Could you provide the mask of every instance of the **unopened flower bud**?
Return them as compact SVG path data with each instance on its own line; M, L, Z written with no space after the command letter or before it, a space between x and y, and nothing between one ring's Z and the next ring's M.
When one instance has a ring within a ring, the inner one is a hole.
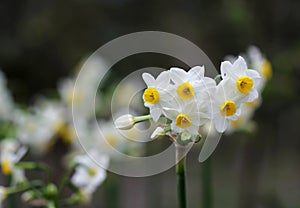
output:
M134 116L129 114L125 114L127 115L124 115L116 119L115 124L116 128L123 130L127 130L132 128L133 127L135 123Z
M47 197L51 198L55 197L58 191L56 186L53 184L52 183L48 184L45 188L45 193Z
M150 138L154 140L155 139L159 138L161 136L165 135L165 132L163 128L161 127L157 127L152 134Z
M34 193L31 191L28 191L24 192L21 196L22 199L25 203L30 201L34 199L35 197Z
M183 131L185 132L182 132L180 136L180 140L184 142L190 140L192 137L191 133L187 131Z

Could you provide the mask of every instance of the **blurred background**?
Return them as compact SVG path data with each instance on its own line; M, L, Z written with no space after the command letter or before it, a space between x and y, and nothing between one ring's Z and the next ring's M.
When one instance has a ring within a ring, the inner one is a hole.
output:
M228 136L223 136L216 150L210 159L213 207L232 208L237 207L250 208L300 208L300 138L299 134L300 114L300 70L300 0L270 0L262 1L256 0L176 1L100 0L47 0L43 1L29 0L0 0L0 67L7 77L8 85L17 103L31 104L37 94L55 95L58 81L62 78L74 74L77 65L102 45L115 38L129 33L148 30L162 31L176 34L190 40L202 49L213 62L217 69L225 56L229 54L236 55L246 50L250 44L258 46L270 61L273 68L273 77L268 83L263 94L263 103L256 113L254 119L257 124L257 131L251 134L238 133ZM145 178L129 178L109 173L107 179L95 194L92 204L85 207L120 207L124 208L143 207L176 207L176 177L174 168L160 174ZM184 64L158 54L148 54L129 57L114 66L113 80L120 80L130 72L145 66L157 66L167 68L174 65L184 66ZM197 161L199 148L195 148L188 156L187 175L189 207L201 207L204 193L201 189L204 182L201 173L203 165Z

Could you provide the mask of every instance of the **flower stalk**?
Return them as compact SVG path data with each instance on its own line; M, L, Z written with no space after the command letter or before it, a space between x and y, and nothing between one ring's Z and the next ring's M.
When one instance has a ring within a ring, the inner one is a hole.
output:
M177 162L176 166L177 184L177 189L178 203L178 207L181 208L185 208L187 207L186 190L186 182L185 169L186 155L185 157L186 151L186 147L181 145L176 144L176 162Z
M202 169L201 173L202 179L202 196L203 194L202 203L202 207L205 208L210 208L214 205L212 204L213 200L212 185L211 173L212 175L211 166L211 160L210 158L203 162L202 165Z

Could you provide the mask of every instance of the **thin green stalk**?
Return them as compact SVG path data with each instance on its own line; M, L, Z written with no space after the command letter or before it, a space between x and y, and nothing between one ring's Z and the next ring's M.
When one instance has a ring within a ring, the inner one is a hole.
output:
M118 188L118 179L115 174L111 173L108 178L104 185L104 196L106 200L105 202L105 206L108 208L115 208L120 207L119 203L119 193L120 195Z
M7 198L7 200L8 208L14 208L15 206L15 196L13 195L9 195ZM7 185L10 186L12 182L12 175L8 175L10 176L7 176Z
M41 187L43 184L43 183L37 180L36 180L34 181L33 181L29 183L24 184L20 186L14 187L10 187L6 188L6 192L9 196L10 195L24 191L26 191L26 190L31 188L33 189L37 187Z
M49 201L48 204L48 208L57 208L55 204L55 202L51 201Z
M151 115L144 115L142 116L138 116L134 117L134 122L137 123L142 122L148 120L152 119L151 118Z
M211 159L207 159L203 164L202 162L202 174L201 172L202 178L202 197L203 195L202 202L202 208L212 208L213 204L212 183L211 174Z
M176 165L177 182L177 186L178 202L179 208L185 208L187 207L186 192L185 175L185 157L183 157Z
M63 192L65 186L70 182L70 178L75 168L76 166L77 168L77 164L71 164L67 171L65 173L60 182L60 184L58 188L58 191L56 200L56 204L58 204Z
M51 179L50 169L47 165L43 163L29 162L18 162L20 163L16 163L15 166L22 169L31 170L45 171L46 177L47 182L49 183Z

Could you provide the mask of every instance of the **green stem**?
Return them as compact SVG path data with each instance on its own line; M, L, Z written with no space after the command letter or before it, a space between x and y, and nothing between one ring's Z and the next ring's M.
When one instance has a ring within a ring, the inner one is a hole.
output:
M8 208L12 208L15 207L15 196L13 195L8 194L10 195L7 197L7 200ZM9 175L7 178L7 186L10 186L12 182L12 175Z
M109 174L108 180L105 182L104 187L104 195L105 199L108 199L105 202L106 207L109 208L115 208L120 207L119 203L119 193L120 195L118 188L118 179L115 174L111 173L112 174Z
M48 201L48 208L56 208L55 202L51 201Z
M46 181L49 183L51 179L50 173L50 169L47 165L42 163L28 162L18 162L20 163L16 163L15 166L22 169L31 170L45 171L46 175Z
M33 181L29 183L19 186L15 187L10 187L6 189L7 194L9 195L25 191L32 188L33 189L37 188L35 187L39 187L43 186L43 183L37 180L35 181Z
M62 196L61 196L63 192L64 187L68 184L69 184L71 175L73 173L74 169L77 165L78 164L72 164L65 173L62 179L61 180L58 190L58 192L56 200L56 204L60 203L58 202Z
M202 207L205 208L211 208L213 205L212 201L213 197L212 190L211 167L211 159L209 158L203 163L202 164L202 174L201 172L202 178L202 197L203 195L202 202Z
M177 186L178 202L179 208L185 208L187 207L186 192L185 175L185 163L186 157L184 156L176 165L177 182Z
M137 123L142 122L148 120L150 120L152 118L151 115L146 115L142 116L138 116L134 117L134 122Z
M69 198L62 201L60 205L62 207L66 207L71 206L78 205L81 201L82 196L78 195L79 194L75 194L73 195Z

